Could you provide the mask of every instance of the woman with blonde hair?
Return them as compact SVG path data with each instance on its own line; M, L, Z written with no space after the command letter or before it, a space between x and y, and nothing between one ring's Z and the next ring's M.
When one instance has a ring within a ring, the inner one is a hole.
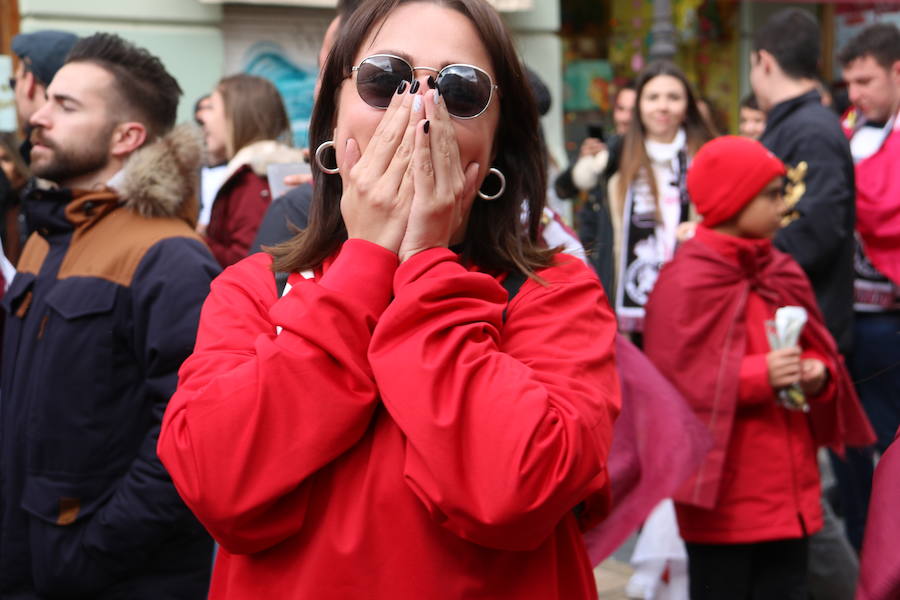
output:
M700 111L690 84L680 69L668 61L658 61L650 64L641 72L636 82L637 98L632 119L624 139L624 145L618 173L609 180L609 192L616 258L616 284L614 301L620 329L629 332L642 332L645 303L661 266L672 258L677 243L691 234L692 207L686 191L686 171L692 155L714 135Z
M273 163L298 162L303 160L302 150L289 147L290 126L287 114L279 92L268 80L251 75L239 74L222 79L210 96L210 105L202 117L208 155L228 162L226 178L215 197L208 226L202 232L214 256L224 268L246 256L263 216L271 201L267 177L268 166Z

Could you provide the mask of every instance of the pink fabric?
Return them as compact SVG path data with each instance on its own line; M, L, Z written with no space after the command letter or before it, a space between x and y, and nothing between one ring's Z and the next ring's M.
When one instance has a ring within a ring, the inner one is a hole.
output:
M616 339L616 350L622 397L622 412L615 423L608 467L612 488L613 504L610 514L602 523L585 533L585 541L592 564L598 564L612 553L644 520L658 502L671 495L698 467L712 444L712 439L707 429L695 416L680 393L658 371L642 352L620 334Z
M900 536L900 514L897 509L897 500L900 496L900 447L896 440L887 450L882 457L875 472L860 564L860 574L856 600L883 600L900 598L900 563L897 559L897 541Z

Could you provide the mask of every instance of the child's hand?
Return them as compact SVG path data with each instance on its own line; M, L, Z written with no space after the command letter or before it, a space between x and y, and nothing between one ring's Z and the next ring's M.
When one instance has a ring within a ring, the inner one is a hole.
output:
M827 380L828 372L823 362L817 359L803 359L801 362L801 372L800 385L805 395L810 396L816 396L821 392Z
M676 230L676 238L679 243L682 243L694 237L697 226L696 222L687 221L679 224Z
M766 356L769 376L769 381L773 388L778 389L787 387L801 381L801 351L799 347L793 347L769 352Z

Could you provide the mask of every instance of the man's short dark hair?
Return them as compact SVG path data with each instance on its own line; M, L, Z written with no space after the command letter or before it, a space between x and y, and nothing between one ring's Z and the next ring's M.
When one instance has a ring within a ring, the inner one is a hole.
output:
M175 123L178 104L182 91L178 83L166 69L158 58L147 51L113 34L98 33L77 41L67 59L66 63L83 62L95 64L111 74L127 115L144 124L147 130L147 140L151 141L169 131Z
M887 23L878 23L864 29L848 42L838 54L838 59L844 68L855 60L871 55L882 68L889 69L896 61L900 61L900 30L895 24Z
M753 35L753 52L764 50L771 54L788 77L795 79L812 79L817 76L820 53L820 38L819 27L814 17L806 11L798 9L784 9L777 12Z

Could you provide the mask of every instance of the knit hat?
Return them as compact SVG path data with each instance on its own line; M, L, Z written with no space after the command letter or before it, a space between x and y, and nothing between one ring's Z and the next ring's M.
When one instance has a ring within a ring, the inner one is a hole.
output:
M67 55L79 38L73 34L68 32L52 30L45 30L36 32L17 34L12 41L12 51L21 59L29 61L29 69L42 84L49 85L56 73L64 65Z
M757 195L773 178L786 175L784 164L759 142L748 138L735 136L723 136L706 143L694 157L687 174L687 184L689 195L699 214L704 217L703 224L710 227L720 224L735 215Z

